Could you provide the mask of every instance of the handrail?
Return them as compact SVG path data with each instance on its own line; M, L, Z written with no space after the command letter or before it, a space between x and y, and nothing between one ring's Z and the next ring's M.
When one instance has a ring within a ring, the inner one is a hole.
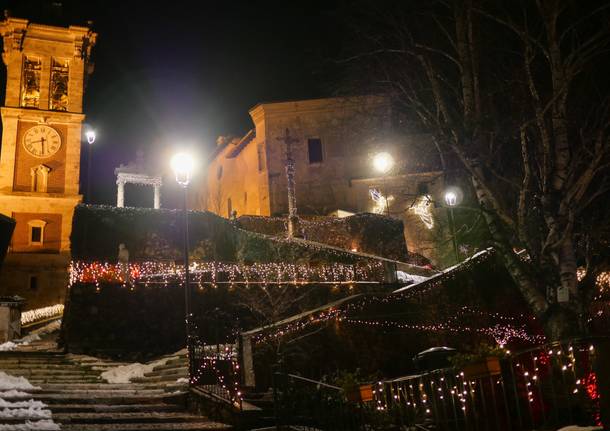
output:
M327 387L335 390L342 391L343 391L343 389L339 387L322 382L311 379L296 375L285 373L281 373L277 372L276 375L285 375L297 380L301 380L304 381L318 385Z

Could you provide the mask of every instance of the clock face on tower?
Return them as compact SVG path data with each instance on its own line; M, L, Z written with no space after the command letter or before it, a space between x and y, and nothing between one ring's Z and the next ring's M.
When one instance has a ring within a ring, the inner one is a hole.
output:
M44 125L39 125L31 128L26 131L23 138L23 145L25 150L34 157L43 158L49 157L55 154L61 146L61 138L58 132L51 127Z

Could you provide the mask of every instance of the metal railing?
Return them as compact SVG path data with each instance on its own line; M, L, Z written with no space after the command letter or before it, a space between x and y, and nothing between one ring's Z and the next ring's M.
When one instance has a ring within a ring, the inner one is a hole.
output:
M365 406L351 403L347 403L342 389L332 385L291 374L276 372L273 379L274 414L277 429L291 429L296 426L301 430L358 430L363 422Z
M595 369L597 344L609 340L590 338L548 344L510 354L503 358L491 357L456 368L447 368L361 386L361 393L372 393L371 401L349 402L340 388L321 382L289 374L274 373L274 404L277 427L281 429L290 425L298 425L306 429L337 430L427 429L461 431L556 429L570 424L589 425L600 425L600 401Z
M544 429L574 424L600 425L599 391L597 387L595 367L595 339L583 339L549 344L511 354L502 359L492 357L458 368L443 369L419 375L379 382L373 386L375 408L391 417L393 423L408 426L434 424L435 429L448 430L523 430Z
M235 350L235 345L230 344L216 345L210 345L196 344L192 349L192 357L189 357L192 373L190 381L192 386L208 394L222 402L226 402L238 410L242 410L242 394L240 388L240 378L239 367Z

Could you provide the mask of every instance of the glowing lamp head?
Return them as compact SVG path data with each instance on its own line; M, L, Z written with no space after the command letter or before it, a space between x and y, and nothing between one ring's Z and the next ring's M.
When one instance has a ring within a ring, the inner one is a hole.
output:
M178 153L173 156L171 160L171 166L174 173L176 177L176 181L182 186L185 187L189 184L194 166L194 162L193 158L189 155L185 153Z
M375 155L373 159L373 164L375 169L380 173L385 174L389 172L392 168L394 164L394 160L391 154L384 152L380 152Z
M462 201L464 196L462 191L459 187L455 186L451 186L445 190L443 197L445 204L449 207L453 207L459 205Z
M96 138L96 134L95 131L91 130L87 130L85 134L87 141L89 144L93 144Z
M444 198L445 202L447 205L452 207L456 205L457 205L457 195L455 192L451 191L447 191L445 194Z

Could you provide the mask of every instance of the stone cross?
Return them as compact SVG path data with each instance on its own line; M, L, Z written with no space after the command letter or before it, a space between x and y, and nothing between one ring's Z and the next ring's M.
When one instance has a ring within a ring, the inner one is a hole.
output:
M295 193L295 163L292 152L292 143L299 143L299 139L292 137L288 128L285 128L285 135L276 139L282 142L286 145L286 167L288 202L288 237L290 238L294 237L294 233L296 225L297 219L296 194Z

